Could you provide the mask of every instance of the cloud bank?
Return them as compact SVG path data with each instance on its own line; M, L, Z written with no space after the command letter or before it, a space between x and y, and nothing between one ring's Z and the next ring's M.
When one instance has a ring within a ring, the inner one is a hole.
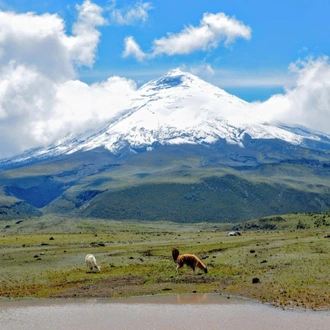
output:
M287 90L282 94L273 95L270 99L262 103L258 102L254 103L254 110L257 115L266 121L274 123L282 122L282 123L294 125L294 124L301 125L330 134L330 64L327 56L316 58L308 58L304 60L300 60L290 65L289 69L294 72L297 76L294 86Z
M98 127L110 118L126 104L128 97L136 88L135 82L122 78L114 77L100 83L89 85L76 80L76 69L83 66L92 67L95 61L97 48L100 38L99 27L107 23L103 16L103 9L88 0L76 7L78 13L76 22L72 27L71 35L66 34L64 21L57 15L46 14L38 15L31 13L19 14L12 12L0 12L0 159L20 152L28 148L48 144L70 132L75 133L81 133L86 130Z

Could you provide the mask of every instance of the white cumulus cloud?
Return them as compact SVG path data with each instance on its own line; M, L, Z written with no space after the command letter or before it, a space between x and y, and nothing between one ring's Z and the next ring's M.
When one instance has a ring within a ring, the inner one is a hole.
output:
M164 54L169 56L176 55L189 54L196 51L206 51L210 49L218 47L220 43L223 43L226 47L238 38L243 38L249 40L251 37L251 28L239 21L222 13L213 14L205 12L199 26L190 26L186 27L180 32L176 34L172 33L168 33L167 36L154 40L153 43L152 52L148 53L147 57L153 57ZM129 53L126 51L128 46L126 42L124 54L135 56L140 60L142 60L135 55L138 53L131 52ZM135 43L137 47L139 46Z
M102 8L87 0L83 4L77 6L78 13L79 13L77 22L72 27L73 36L65 38L66 45L75 64L88 66L91 67L95 61L95 54L100 37L100 33L97 29L98 26L106 25L106 20L102 16Z
M192 26L188 26L178 34L169 34L165 37L155 40L153 48L153 55L164 54L170 55L179 54L188 54L197 50L206 50L212 48L216 48L222 40L225 46L227 46L238 38L251 39L251 28L234 18L230 18L223 13L212 14L206 13L201 20L200 25L196 27Z
M146 58L147 54L144 53L136 42L133 37L130 36L130 37L125 38L124 44L125 42L125 48L123 54L123 58L131 56L135 57L138 61L141 61Z

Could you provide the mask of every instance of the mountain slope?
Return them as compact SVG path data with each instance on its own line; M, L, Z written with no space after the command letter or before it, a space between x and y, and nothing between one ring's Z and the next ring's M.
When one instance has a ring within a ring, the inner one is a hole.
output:
M184 222L213 221L240 221L262 216L292 212L329 210L330 204L330 136L301 127L277 126L264 122L252 116L250 104L188 73L175 69L159 79L153 80L140 88L129 106L99 130L75 136L69 134L51 146L32 149L14 157L0 161L0 218L23 216L45 213L58 213L71 215L126 219L170 220ZM21 211L16 211L19 204Z
M282 125L276 126L263 122L251 115L251 107L247 102L227 93L223 90L206 82L191 74L177 70L173 70L163 77L152 81L146 84L139 89L129 108L123 111L103 128L96 132L89 132L76 136L70 134L49 147L32 149L18 156L0 161L0 168L14 164L25 163L34 160L40 160L64 154L69 154L79 151L84 151L102 147L117 155L125 150L133 152L150 150L159 145L190 144L212 145L220 140L243 147L246 139L254 139L281 140L291 144L312 147L316 149L330 149L330 136L301 127L291 127Z

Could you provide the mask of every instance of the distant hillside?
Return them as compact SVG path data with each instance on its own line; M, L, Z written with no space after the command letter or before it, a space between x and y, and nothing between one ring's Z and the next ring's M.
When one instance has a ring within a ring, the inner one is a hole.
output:
M212 177L206 178L200 183L171 183L143 184L136 187L127 188L119 191L106 191L100 193L94 190L87 191L83 194L78 194L73 201L66 196L58 199L47 207L48 212L66 212L71 209L78 208L78 213L87 217L93 217L119 219L154 220L167 220L185 223L194 222L235 222L275 214L280 214L297 211L325 210L330 208L330 193L322 195L290 188L282 185L252 182L233 175L225 175L221 177Z
M221 153L220 150L194 146L160 148L150 152L115 157L105 150L82 152L67 156L58 157L53 160L0 172L0 183L2 187L2 197L5 207L10 207L23 200L26 206L20 216L25 217L36 214L49 213L114 219L169 220L179 222L237 222L274 214L281 214L293 212L320 212L330 209L330 196L329 163L321 160L309 159L279 160L275 163L258 164L263 155L254 156L253 166L248 166L249 162L242 153L240 160L236 153L235 166L223 165L224 162L232 165L233 160L225 157L226 152ZM17 218L17 214L0 212L0 218Z

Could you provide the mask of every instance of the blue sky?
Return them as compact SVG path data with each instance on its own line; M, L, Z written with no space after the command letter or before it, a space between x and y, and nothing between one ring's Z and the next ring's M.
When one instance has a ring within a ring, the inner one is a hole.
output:
M96 0L92 1L102 8L104 17L109 22L100 28L101 38L97 49L96 60L91 68L84 66L78 69L79 79L89 83L106 79L114 74L133 79L139 84L162 75L167 71L176 67L182 67L197 73L205 79L234 94L248 101L263 100L280 91L293 80L288 69L289 64L307 56L318 56L330 53L329 35L330 31L329 13L330 9L330 2L322 0L294 0L286 1L254 0L250 1L238 0L189 1L185 0L157 0L148 2ZM178 34L187 26L198 27L205 13L222 13L241 22L252 30L250 41L239 37L227 47L220 41L217 47L211 47L206 50L198 49L187 54L162 55L139 62L134 57L123 58L124 41L127 36L132 36L145 52L150 51L154 40L164 37L169 33ZM57 14L65 20L68 35L77 16L76 6L83 2L75 0L41 1L11 0L0 2L2 9L23 13L30 11L40 14L48 13ZM130 20L124 15L139 7L145 12L145 16L137 16ZM111 16L114 10L122 14L123 22ZM209 65L214 72L208 74L203 71L203 65Z
M276 113L282 120L292 121L296 118L301 118L298 124L308 124L312 128L327 132L327 125L321 117L329 117L330 94L328 81L330 45L330 1L318 0L250 0L207 0L203 1L171 0L136 1L112 0L0 0L0 144L0 157L16 153L29 147L48 143L62 136L74 119L73 132L83 131L87 124L95 128L110 117L107 109L121 107L131 92L142 84L178 67L192 73L249 102L255 102L258 113L267 113L264 120L273 119ZM93 111L86 109L94 94L98 96L98 110L92 102ZM106 101L105 91L111 91L114 103L110 104ZM16 133L23 123L26 128L19 139ZM86 111L71 110L74 104L79 104ZM20 96L13 101L12 95ZM320 104L314 105L315 99Z

